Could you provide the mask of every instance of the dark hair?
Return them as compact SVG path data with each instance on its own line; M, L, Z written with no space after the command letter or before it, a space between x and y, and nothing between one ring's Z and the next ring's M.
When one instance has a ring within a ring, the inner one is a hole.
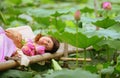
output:
M45 52L50 53L55 53L58 49L60 45L59 41L55 38L51 37L53 36L49 36L48 35L49 39L50 37L53 42L53 46L51 50L45 50ZM38 34L37 35L35 38L35 42L36 42L44 35Z
M46 52L55 53L58 49L60 45L59 41L57 39L50 36L47 37L50 37L52 39L53 43L53 48L50 50L46 50Z

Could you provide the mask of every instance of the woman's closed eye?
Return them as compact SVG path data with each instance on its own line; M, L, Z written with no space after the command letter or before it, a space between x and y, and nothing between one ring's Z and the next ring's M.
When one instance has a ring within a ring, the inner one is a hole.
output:
M48 43L51 43L50 40L47 40Z
M46 48L48 48L50 43L51 42L49 42L45 44Z
M45 45L46 49L49 49L51 44L51 41L49 40L47 40L47 43Z

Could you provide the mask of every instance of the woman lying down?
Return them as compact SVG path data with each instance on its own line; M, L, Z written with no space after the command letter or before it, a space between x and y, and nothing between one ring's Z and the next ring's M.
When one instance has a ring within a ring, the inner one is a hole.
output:
M33 39L35 40L28 39L23 45L22 42L22 38L21 34L16 31L10 30L6 30L4 31L0 26L0 62L3 62L7 60L4 58L8 57L12 57L17 56L21 58L22 61L22 59L26 59L27 63L28 61L27 65L29 62L29 61L26 56L28 56L41 55L45 53L45 52L54 53L58 50L59 46L60 46L59 41L54 38L50 36L42 36L41 34L35 35L37 36ZM21 63L22 64L24 65L24 62L23 64L21 60Z

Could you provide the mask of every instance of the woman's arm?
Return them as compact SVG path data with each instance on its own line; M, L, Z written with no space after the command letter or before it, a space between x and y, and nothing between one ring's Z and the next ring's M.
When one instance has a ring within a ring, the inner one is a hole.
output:
M6 35L11 39L12 39L17 48L21 48L22 46L22 35L18 32L14 30L5 30Z

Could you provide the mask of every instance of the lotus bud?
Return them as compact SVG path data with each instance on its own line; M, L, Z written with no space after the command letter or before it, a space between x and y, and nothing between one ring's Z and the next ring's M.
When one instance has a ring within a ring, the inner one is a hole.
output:
M102 4L102 8L106 10L111 10L112 8L112 6L110 2L103 2Z
M74 15L74 17L76 21L80 20L80 10L77 10Z

